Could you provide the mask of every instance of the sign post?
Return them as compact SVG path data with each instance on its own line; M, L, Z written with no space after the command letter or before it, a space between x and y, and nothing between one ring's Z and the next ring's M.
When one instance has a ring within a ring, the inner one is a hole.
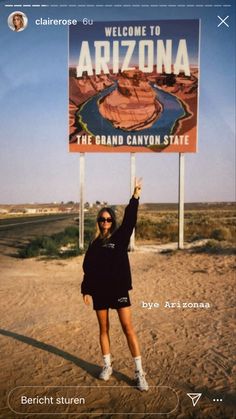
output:
M79 157L80 165L80 170L79 168L80 176L80 207L79 226L79 247L80 249L84 249L84 181L85 175L85 153L80 153L80 159Z
M179 153L179 198L178 196L179 204L179 211L178 215L179 217L179 221L178 226L179 224L178 241L178 246L179 250L184 248L184 167L184 155L183 153Z

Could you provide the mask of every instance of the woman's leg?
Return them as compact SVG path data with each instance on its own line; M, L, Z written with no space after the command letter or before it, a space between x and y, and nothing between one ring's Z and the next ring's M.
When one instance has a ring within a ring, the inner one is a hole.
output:
M127 339L128 344L129 348L134 360L135 366L135 378L137 382L137 388L141 391L148 391L149 387L147 382L145 378L145 373L143 372L142 365L141 357L137 337L134 331L131 320L131 314L130 307L124 307L117 310L122 327Z
M106 309L102 310L96 310L96 312L98 320L100 332L100 343L103 356L104 355L110 354L110 347L109 328L109 317L108 310Z
M109 380L110 377L113 371L111 364L110 346L109 329L109 318L108 311L109 310L106 309L102 310L97 310L96 312L99 324L100 332L100 343L103 356L104 367L103 368L99 376L99 378L105 381Z
M127 339L128 345L131 353L133 357L139 357L140 355L140 351L138 342L137 337L133 328L131 318L131 312L130 307L124 307L117 309L117 310L122 328Z

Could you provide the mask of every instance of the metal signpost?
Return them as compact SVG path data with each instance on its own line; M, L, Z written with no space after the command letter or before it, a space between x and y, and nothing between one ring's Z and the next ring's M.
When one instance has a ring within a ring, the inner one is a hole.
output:
M183 153L179 153L179 183L178 210L178 221L178 248L183 250L184 246L184 167L184 155Z
M80 166L79 170L80 176L80 204L79 229L79 247L80 249L84 249L84 195L85 175L85 153L80 153L79 162L80 160Z

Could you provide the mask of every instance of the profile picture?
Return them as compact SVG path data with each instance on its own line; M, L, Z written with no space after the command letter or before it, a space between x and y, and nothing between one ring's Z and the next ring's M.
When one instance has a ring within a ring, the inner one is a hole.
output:
M8 25L11 30L16 32L20 32L24 30L27 27L28 23L28 19L26 15L22 12L18 11L15 11L8 16Z

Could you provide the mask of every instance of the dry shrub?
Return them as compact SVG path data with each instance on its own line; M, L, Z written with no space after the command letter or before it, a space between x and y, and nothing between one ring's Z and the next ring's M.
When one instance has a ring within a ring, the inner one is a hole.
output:
M191 241L203 239L210 239L218 241L226 241L232 243L235 239L235 210L233 206L217 204L186 204L186 208L184 216L184 237L186 241ZM145 204L140 206L138 218L138 223L136 231L136 239L154 241L164 243L178 240L178 215L177 206L152 204Z
M217 228L213 230L210 237L213 239L220 241L230 241L232 238L231 232L230 232L229 228L223 227L219 228Z
M136 237L141 239L145 239L149 240L157 237L157 232L156 223L155 223L148 219L143 219L139 221L136 228Z

